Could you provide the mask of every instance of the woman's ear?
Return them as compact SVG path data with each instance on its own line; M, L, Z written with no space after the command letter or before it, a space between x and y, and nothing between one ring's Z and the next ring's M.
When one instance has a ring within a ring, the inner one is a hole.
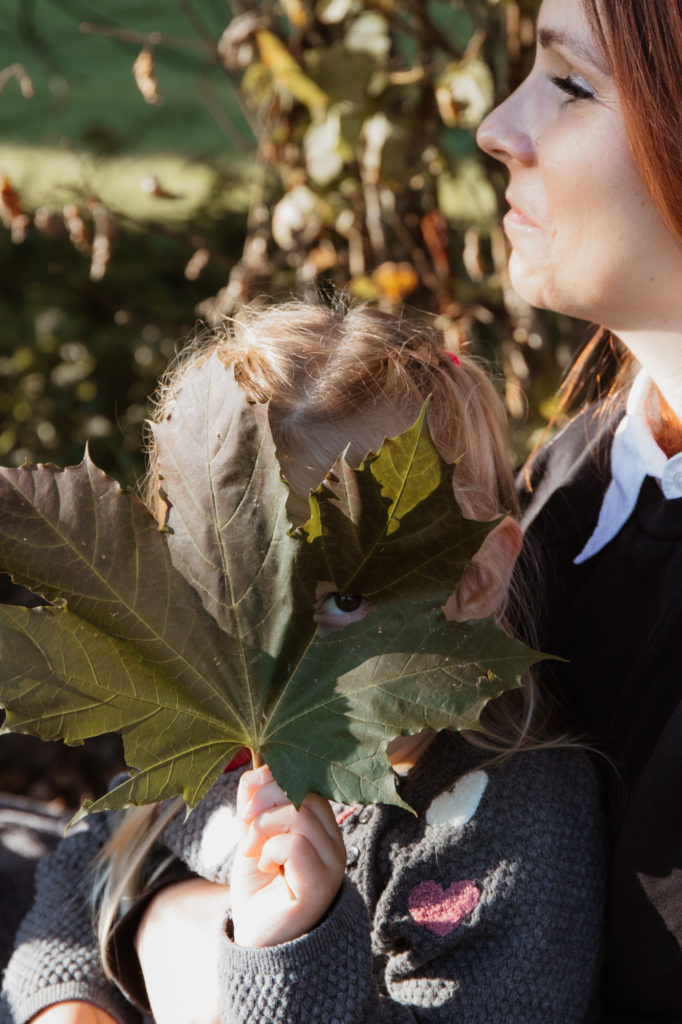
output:
M513 570L522 545L522 532L517 522L508 515L487 537L474 559L465 571L457 588L450 596L444 607L445 617L450 620L463 621L485 618L497 612L504 604L508 591Z

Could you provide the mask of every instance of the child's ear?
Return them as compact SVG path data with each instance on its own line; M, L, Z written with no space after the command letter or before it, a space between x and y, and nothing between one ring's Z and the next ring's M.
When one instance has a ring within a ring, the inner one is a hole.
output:
M507 517L489 534L474 560L466 569L458 586L446 603L444 611L447 619L462 621L485 618L497 612L504 604L508 591L513 570L522 545L522 531L514 519Z

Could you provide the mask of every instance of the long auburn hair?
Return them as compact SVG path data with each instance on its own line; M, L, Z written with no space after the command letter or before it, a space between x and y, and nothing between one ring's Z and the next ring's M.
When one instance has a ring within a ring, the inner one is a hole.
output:
M639 172L666 224L682 245L682 52L682 0L626 0L582 0L585 12L608 63L618 90L630 144ZM624 345L606 330L598 328L577 355L562 385L560 409L574 412L598 398L620 395L633 378L635 359ZM664 429L673 412L663 408Z

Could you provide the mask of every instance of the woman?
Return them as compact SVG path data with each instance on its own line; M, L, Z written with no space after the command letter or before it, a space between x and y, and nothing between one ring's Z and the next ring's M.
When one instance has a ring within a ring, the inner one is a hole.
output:
M578 396L586 407L591 385L611 375L618 357L622 356L610 395L586 409L534 459L521 479L527 546L540 556L545 590L539 606L550 611L540 625L540 645L570 660L552 669L555 684L580 726L619 767L620 786L610 785L613 839L607 978L608 1021L682 1020L682 547L682 107L682 2L544 0L538 17L536 62L527 80L480 126L478 142L510 171L505 228L511 244L510 273L514 287L530 303L601 324L604 328L586 347L569 376L564 397Z

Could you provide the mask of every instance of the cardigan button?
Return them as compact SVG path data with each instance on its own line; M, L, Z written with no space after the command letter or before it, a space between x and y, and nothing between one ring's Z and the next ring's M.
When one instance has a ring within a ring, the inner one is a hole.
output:
M366 824L371 820L372 816L372 811L368 808L364 808L360 813L358 817L358 822L361 824Z
M350 867L354 866L358 862L360 854L359 848L355 846L351 846L347 852L346 866Z

